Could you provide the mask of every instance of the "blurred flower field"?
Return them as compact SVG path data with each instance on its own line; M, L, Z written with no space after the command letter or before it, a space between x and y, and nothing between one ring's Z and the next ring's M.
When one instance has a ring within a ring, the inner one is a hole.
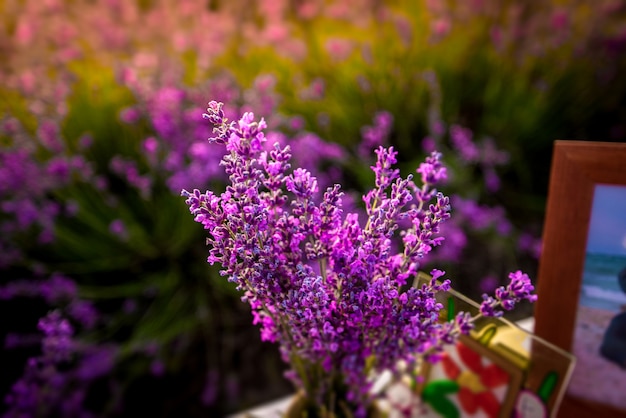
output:
M626 141L626 5L621 1L534 1L286 0L248 1L196 0L0 0L0 311L2 415L7 416L220 416L290 392L276 348L260 341L248 309L206 262L204 235L190 217L180 190L226 187L219 163L223 149L207 143L211 127L201 116L209 100L223 101L229 119L247 109L267 118L269 142L289 143L296 163L318 174L321 188L339 181L350 188L349 203L357 212L362 206L360 195L370 179L375 149L380 145L394 145L402 170L409 174L433 149L441 150L450 178L444 189L452 198L452 220L443 226L446 243L423 262L445 268L455 287L475 299L494 289L513 266L536 272L553 140L560 139Z

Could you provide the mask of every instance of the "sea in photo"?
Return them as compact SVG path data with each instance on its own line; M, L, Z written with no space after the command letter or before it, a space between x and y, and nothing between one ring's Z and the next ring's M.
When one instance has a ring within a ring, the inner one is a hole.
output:
M626 410L626 397L623 390L626 386L626 370L615 363L606 359L600 355L600 348L607 327L612 319L616 314L605 310L580 306L578 312L574 334L572 352L576 358L576 363L567 392L574 396L612 406L621 410Z
M600 353L600 348L607 328L612 319L626 308L626 295L619 286L618 277L619 272L626 268L626 255L616 254L607 254L587 252L585 260L580 298L575 327L572 351L577 360L568 390L570 394L581 398L606 404L617 408L626 410L626 398L622 389L626 386L626 370L614 362L603 357Z
M622 307L626 307L626 295L619 286L618 277L619 272L626 268L626 255L592 253L588 252L585 257L585 261L582 280L582 285L579 304L582 306L614 312L620 312Z

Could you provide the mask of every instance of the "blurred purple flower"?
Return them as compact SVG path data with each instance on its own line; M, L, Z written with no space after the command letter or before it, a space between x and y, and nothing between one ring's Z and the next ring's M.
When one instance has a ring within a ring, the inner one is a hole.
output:
M490 293L494 291L498 285L499 283L498 279L493 276L487 276L483 278L482 278L479 285L480 291L483 293Z
M92 303L88 301L75 299L68 307L68 312L71 317L77 322L81 324L84 328L89 330L94 328L94 327L98 321L99 317L98 311Z
M479 151L473 140L473 132L467 128L462 127L458 125L452 125L450 128L450 137L452 144L463 160L467 162L475 162L479 156Z
M362 140L359 145L358 150L358 155L362 158L368 158L374 150L381 146L387 145L389 137L393 124L393 117L390 112L383 111L375 114L374 118L373 125L369 126L365 126L361 128L361 134Z
M75 349L75 346L72 338L74 331L68 320L62 317L59 311L53 311L45 317L39 320L38 325L38 329L44 333L44 338L42 344L44 361L48 361L51 363L56 363L69 360Z
M52 305L57 304L63 301L67 302L74 299L77 295L77 286L74 281L60 273L55 273L46 281L42 282L40 288L41 296L45 299L47 303Z
M164 364L160 359L156 359L151 362L150 369L151 374L156 377L162 377L165 373L166 369Z
M90 381L110 373L115 365L116 358L119 353L119 348L115 346L102 344L104 345L92 346L85 351L84 351L78 367L75 373L77 378L83 381Z
M59 127L57 123L53 121L49 120L45 120L41 122L37 132L38 137L44 147L55 153L58 153L62 151L64 147L60 136Z
M120 239L124 241L128 239L128 231L124 222L120 219L114 219L109 225L109 231Z
M129 108L122 109L120 112L120 120L124 122L129 124L133 124L139 121L141 117L141 115L140 111L136 108L132 107L127 107Z
M206 379L202 393L201 398L204 405L212 405L215 401L217 397L218 393L219 377L219 373L215 370L209 370L207 373Z

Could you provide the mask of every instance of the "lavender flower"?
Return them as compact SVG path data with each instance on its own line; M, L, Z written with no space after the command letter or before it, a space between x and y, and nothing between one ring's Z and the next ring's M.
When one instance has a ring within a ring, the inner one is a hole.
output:
M533 302L537 300L537 295L533 294L534 288L528 276L520 271L517 271L509 274L510 283L506 287L502 286L496 289L495 294L495 298L486 294L483 295L483 301L480 307L481 314L485 316L500 317L504 313L497 308L501 308L505 310L512 310L517 303L523 300L527 300Z
M41 319L38 324L38 328L44 333L45 337L43 343L43 355L46 360L55 363L68 360L73 350L73 346L71 338L74 332L73 328L67 320L62 318L58 311L53 311L47 316Z
M433 360L443 347L471 329L472 318L461 312L452 322L439 324L439 315L442 305L436 301L435 293L449 289L449 281L437 282L445 273L434 269L431 283L405 290L402 286L416 275L422 259L443 242L440 225L450 217L450 200L434 187L446 178L446 169L441 163L441 154L433 152L417 170L422 180L421 187L414 183L412 174L403 179L395 166L397 153L391 148L376 149L377 160L373 167L376 187L364 195L366 222L362 225L357 214L343 212L341 187L337 185L327 188L320 201L316 200L319 183L310 172L300 167L291 171L289 146L281 148L277 143L269 152L263 145L266 141L264 120L255 121L253 113L247 112L236 122L227 122L220 102L209 102L205 118L215 124L213 142L225 145L227 152L221 163L231 183L222 194L181 191L194 217L208 231L209 263L221 264L221 274L237 284L253 311L253 322L261 326L261 339L279 342L281 352L293 369L289 375L304 388L309 398L320 405L328 405L339 386L345 388L346 400L360 417L371 400L369 372L396 368L399 362L414 366L424 357ZM532 299L526 276L516 273L508 293L497 293L498 302L492 309L502 306L507 309L521 298ZM392 241L401 237L402 248L397 253ZM399 232L399 220L408 225Z
M67 320L57 311L53 311L39 321L38 328L43 332L44 336L42 343L42 356L29 359L24 375L13 386L10 392L4 399L9 408L4 416L9 417L34 416L42 416L44 411L40 408L56 403L62 394L65 378L62 374L58 372L57 366L70 360L76 349L73 339L74 330Z
M385 145L390 134L393 123L393 116L390 112L382 111L377 113L374 117L373 125L369 126L364 126L361 130L362 141L359 146L358 151L358 155L363 158L368 158L371 154L372 150Z

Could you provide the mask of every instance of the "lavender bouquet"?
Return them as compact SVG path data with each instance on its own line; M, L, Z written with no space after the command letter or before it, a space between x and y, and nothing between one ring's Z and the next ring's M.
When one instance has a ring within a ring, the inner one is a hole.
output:
M212 142L226 145L226 153L221 162L231 183L220 195L210 191L182 191L191 212L208 232L209 263L220 263L222 275L235 283L252 309L253 322L260 325L262 340L279 343L281 355L290 366L288 376L302 392L308 417L368 416L376 396L371 389L377 374L385 370L418 369L423 362L433 362L446 344L452 344L458 335L470 331L476 318L461 312L450 322L440 322L439 313L443 306L435 300L436 293L448 290L451 282L442 279L444 272L433 269L431 282L419 288L409 285L418 272L420 259L445 240L439 233L440 224L450 217L450 200L435 188L447 176L440 154L434 151L416 171L421 177L421 187L410 176L401 179L393 148L378 148L374 167L375 188L363 195L365 222L360 222L358 213L343 213L341 187L335 184L320 195L316 178L303 168L290 169L290 148L275 144L273 148L265 147L264 120L255 121L253 113L245 113L238 122L230 122L224 117L223 104L212 101L205 116L214 126ZM534 301L533 288L527 275L519 271L510 275L510 285L497 289L494 296L485 296L480 309L480 315L499 316L522 299Z

